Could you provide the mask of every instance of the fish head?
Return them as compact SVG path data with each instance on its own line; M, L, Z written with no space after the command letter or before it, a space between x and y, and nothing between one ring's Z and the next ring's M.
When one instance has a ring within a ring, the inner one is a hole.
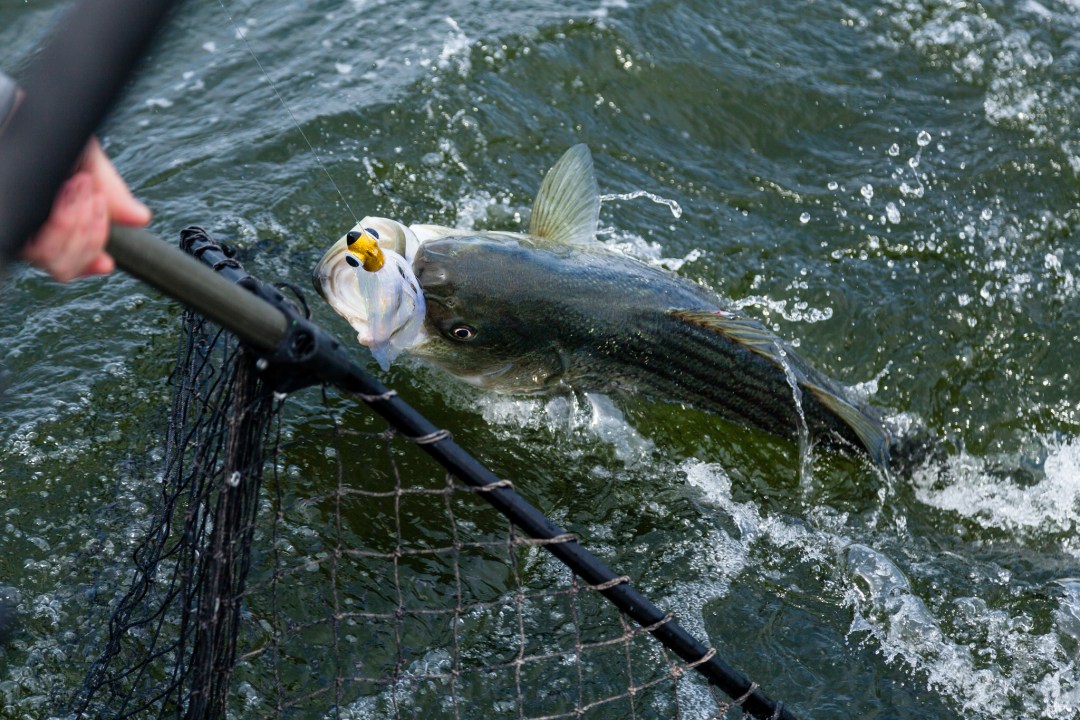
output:
M567 277L569 268L552 268L548 262L555 257L565 258L594 245L600 202L590 153L583 144L569 149L545 177L533 207L528 233L474 233L431 225L406 225L381 218L366 218L328 251L315 269L314 284L320 293L357 331L359 342L369 347L384 368L404 348L461 379L479 386L515 393L543 392L559 381L567 371L570 343L560 342L581 334L581 308L593 305L577 291L561 295L551 287L553 279ZM606 301L611 293L602 289Z
M400 223L383 218L366 217L330 247L312 271L315 290L357 331L357 340L368 348L385 371L397 355L422 341L425 312L424 296L412 271L411 260L419 244L411 230Z
M423 242L414 258L413 269L427 303L426 341L415 350L419 355L459 378L475 385L506 392L525 393L543 392L555 384L566 369L566 359L556 335L545 332L544 309L530 301L535 284L521 276L521 260L525 251L512 236L496 237L474 236L444 237Z

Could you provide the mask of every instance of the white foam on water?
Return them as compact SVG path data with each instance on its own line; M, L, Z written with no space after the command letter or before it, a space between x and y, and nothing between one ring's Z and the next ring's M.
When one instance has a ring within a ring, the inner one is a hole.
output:
M471 68L470 52L471 41L452 17L446 17L445 21L451 29L444 42L437 60L437 67L442 70L453 70L463 77L468 75Z
M996 668L978 668L970 648L952 641L942 630L938 621L921 598L913 592L907 577L886 555L865 545L853 544L846 551L847 570L852 581L847 600L855 613L850 632L854 634L866 633L875 640L888 662L903 661L924 674L929 685L942 690L960 701L965 710L997 712L1005 707L1010 689L1002 680Z
M662 267L673 272L678 272L686 263L693 262L702 256L702 250L694 248L681 258L665 257L662 246L654 241L648 241L638 234L624 231L611 227L606 227L598 230L598 238L605 237L601 242L614 251L658 267Z
M971 718L1000 718L1020 708L1026 716L1058 720L1075 719L1080 702L1080 678L1070 648L1080 639L1080 579L1061 579L1046 593L1058 596L1054 626L1043 632L1023 609L1001 609L978 597L944 597L931 579L942 567L932 557L916 563L911 570L921 577L918 591L888 551L875 548L874 531L848 527L842 514L833 518L826 507L813 511L810 523L794 523L780 516L765 515L752 503L733 500L729 475L718 465L688 459L679 466L690 485L699 488L710 502L730 517L738 529L732 538L714 530L699 548L697 561L709 566L702 576L681 584L672 594L672 607L692 632L705 630L700 615L708 599L722 596L742 570L755 566L760 552L795 551L804 562L821 567L813 572L838 573L843 591L841 601L851 612L850 642L871 644L888 663L908 666L914 681L950 698ZM1065 483L1066 514L1075 514L1080 443L1072 442L1060 445L1045 462L1048 487ZM990 581L1007 588L1012 580L1008 572L995 566L971 572L992 574ZM1024 520L1039 523L1048 516L1058 519L1046 503L1023 513ZM926 595L922 585L933 588L933 596ZM1001 503L1016 501L1010 493Z
M864 545L854 544L846 551L847 572L852 583L846 598L855 615L849 630L853 638L863 637L874 641L887 661L905 663L932 688L952 698L969 716L978 718L1035 717L1056 720L1075 718L1080 685L1068 647L1062 644L1060 631L1070 627L1075 631L1080 592L1070 580L1056 616L1059 627L1042 634L1034 630L1034 620L1022 611L1009 612L992 607L980 597L959 597L941 604L936 615L913 589L903 571L883 553ZM944 617L952 627L944 630Z
M962 452L946 460L945 482L940 481L937 468L923 468L913 476L917 500L932 507L955 512L976 522L983 527L1012 531L1036 531L1063 532L1080 527L1080 437L1062 442L1049 442L1042 477L1035 484L1017 482L1014 477L988 473L988 462Z
M421 684L429 688L435 688L446 696L446 709L453 707L453 698L449 688L450 684L449 677L452 670L453 659L445 649L435 649L409 664L401 672L400 681L374 695L363 696L342 707L335 708L325 716L329 718L340 718L344 720L374 720L387 717L387 713L395 712L399 713L403 710L415 709L416 690L415 685Z
M596 18L600 27L604 27L603 21L609 16L610 9L625 9L629 8L628 0L601 0L600 5L595 9L589 12L590 16Z
M558 396L548 399L526 399L490 394L484 395L477 404L485 421L489 424L506 427L515 432L523 428L546 429L573 434L587 434L612 447L618 460L629 465L647 459L655 448L655 444L636 430L607 395L588 393L581 396L572 395Z
M731 584L751 563L751 547L765 530L765 522L752 504L736 502L732 496L730 478L721 466L694 460L685 460L676 469L683 474L689 484L700 489L708 499L730 515L738 530L738 537L734 537L711 525L704 529L705 535L692 543L669 549L661 561L685 568L690 577L675 583L670 593L657 604L673 614L678 622L696 638L708 638L704 618L705 604L729 594ZM681 681L677 687L680 703L702 712L701 717L706 716L710 708L715 712L715 702L699 686Z

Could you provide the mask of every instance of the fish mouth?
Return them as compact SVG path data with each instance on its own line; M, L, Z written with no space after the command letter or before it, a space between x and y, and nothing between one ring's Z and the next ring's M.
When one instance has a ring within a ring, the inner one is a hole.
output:
M311 282L313 287L316 292L324 301L329 302L324 286L327 276L322 272L323 264L325 260L325 254L323 259L318 262L312 270L311 277Z
M340 239L327 250L312 270L311 279L315 291L329 304L334 305L327 286L330 282L335 267L344 260L344 255L347 251L347 246L344 239Z

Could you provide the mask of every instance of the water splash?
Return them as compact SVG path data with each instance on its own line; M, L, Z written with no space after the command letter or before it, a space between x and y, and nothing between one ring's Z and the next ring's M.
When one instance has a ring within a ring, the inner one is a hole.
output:
M989 710L997 712L1006 708L1009 689L1001 684L1000 679L992 668L978 668L969 647L951 641L924 601L914 592L905 574L885 555L866 545L852 544L846 551L846 565L852 584L848 594L848 600L854 612L850 633L865 633L875 639L889 662L902 661L926 673L928 685L941 688L961 699L965 710Z
M761 307L763 313L767 315L774 313L788 321L812 324L829 320L834 316L832 307L819 308L811 307L808 302L796 298L788 299L777 299L756 295L750 295L733 302L734 307L741 309L749 307ZM774 326L774 330L779 329Z
M974 457L964 452L948 458L943 480L938 469L926 468L916 473L913 479L918 500L934 508L950 511L973 521L982 527L1026 534L1036 532L1070 532L1080 524L1080 439L1074 438L1064 442L1048 444L1044 460L1006 457L997 460ZM1034 470L1037 478L1033 484L1029 478Z
M1080 174L1080 90L1074 81L1080 50L1074 42L1052 42L1043 29L1053 27L1065 35L1080 28L1080 15L1073 0L1038 2L1006 3L990 6L959 2L940 2L928 0L889 0L890 10L885 14L893 28L883 39L905 50L912 48L932 64L950 69L962 82L984 89L983 111L988 122L994 125L1026 131L1037 144L1059 147L1073 173Z
M638 190L633 192L618 194L604 194L600 196L601 203L616 200L633 200L644 197L658 204L666 205L676 219L680 218L683 212L681 206L674 200L664 198L648 191Z
M798 377L788 358L787 349L778 341L774 341L780 365L783 369L785 378L791 389L794 405L797 415L797 435L800 461L799 470L800 485L805 493L810 489L813 479L813 457L808 425L802 402L802 393Z

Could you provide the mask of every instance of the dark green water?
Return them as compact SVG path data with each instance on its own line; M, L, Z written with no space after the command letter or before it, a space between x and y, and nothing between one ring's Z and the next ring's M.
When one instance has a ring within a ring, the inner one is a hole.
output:
M928 426L942 438L946 467L888 479L835 458L817 456L802 478L797 449L678 408L637 403L576 408L482 395L407 361L392 368L387 380L552 515L804 718L1080 718L1080 384L1075 360L1080 350L1080 11L1077 0L821 2L742 1L354 2L193 3L179 13L103 133L109 153L156 215L152 229L168 238L195 222L233 240L253 275L307 286L311 265L357 216L373 214L409 221L518 230L545 169L575 141L591 145L604 193L646 190L679 202L681 217L645 200L605 203L605 240L709 285L793 339L810 363L865 392L898 420ZM60 286L21 266L5 280L0 362L11 374L0 407L0 582L18 594L22 628L0 652L0 717L47 717L49 692L79 682L80 595L90 586L105 594L134 543L154 490L127 468L159 454L179 310L124 275ZM16 73L65 2L0 4L0 66ZM336 483L316 443L291 450L298 484L315 489ZM301 393L285 423L298 438L315 428L316 399ZM315 318L346 339L351 331L321 305ZM688 693L684 714L704 717L706 705ZM363 409L349 408L345 422L366 425Z

